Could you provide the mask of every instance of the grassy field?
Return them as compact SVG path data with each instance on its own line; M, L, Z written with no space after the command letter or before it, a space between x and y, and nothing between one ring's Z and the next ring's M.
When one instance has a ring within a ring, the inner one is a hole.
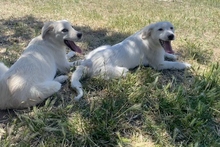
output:
M126 78L105 81L99 78L82 80L85 96L78 102L74 102L75 91L70 88L69 80L63 84L62 90L49 98L43 103L35 107L24 110L16 110L0 111L0 147L19 146L59 147L68 146L78 147L87 146L104 146L135 147L166 146L215 147L220 146L220 68L219 64L220 50L220 0L133 0L38 0L0 0L0 61L10 66L15 62L31 39L39 34L45 21L65 19L69 20L77 30L83 32L84 38L78 45L84 50L84 54L100 45L117 43L150 23L165 20L172 22L176 30L176 39L172 44L175 51L179 56L179 60L192 64L192 68L184 71L172 70L156 71L149 67L138 67L130 72ZM75 69L72 69L70 75Z

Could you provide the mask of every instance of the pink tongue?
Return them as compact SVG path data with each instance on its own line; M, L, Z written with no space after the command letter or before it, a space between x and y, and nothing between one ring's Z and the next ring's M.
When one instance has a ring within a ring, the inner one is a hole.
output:
M164 41L163 44L164 49L167 53L174 54L174 51L172 50L171 41Z
M69 41L69 43L71 47L71 49L75 51L75 52L82 53L81 49L72 41Z

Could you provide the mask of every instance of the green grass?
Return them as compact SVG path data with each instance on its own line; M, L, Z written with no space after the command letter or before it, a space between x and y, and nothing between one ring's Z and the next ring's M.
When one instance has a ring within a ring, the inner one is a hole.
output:
M0 2L0 60L10 66L15 62L31 39L40 33L44 21L66 19L71 21L76 29L83 32L83 41L77 44L86 52L104 44L114 44L122 40L150 23L163 20L167 20L173 23L176 29L176 39L173 43L173 48L179 56L179 60L192 64L192 68L185 71L172 70L156 71L149 67L139 67L130 71L127 77L107 81L97 78L82 80L85 96L78 102L74 102L75 91L70 88L69 80L63 84L61 91L53 95L40 105L24 110L11 110L0 112L0 146L4 147L15 146L37 146L41 147L58 146L126 146L144 147L149 146L166 146L215 147L220 146L220 70L219 62L220 52L219 24L220 4L219 0L191 0L166 2L157 0L152 1L144 0L133 1L129 0L83 0L43 0L39 1L31 0L6 0Z

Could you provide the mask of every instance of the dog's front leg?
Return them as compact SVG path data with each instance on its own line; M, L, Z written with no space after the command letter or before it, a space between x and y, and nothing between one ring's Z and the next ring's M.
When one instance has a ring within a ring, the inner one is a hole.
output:
M66 58L65 60L62 60L64 61L57 64L57 68L61 73L65 73L65 74L69 72L70 70L70 66L71 68L69 61L68 62Z
M163 61L163 62L159 64L155 67L154 68L158 70L169 69L177 69L181 70L184 69L192 67L191 66L191 65L187 63L177 62L167 61Z
M66 75L61 75L56 77L55 77L54 81L56 81L60 83L64 83L68 78L68 76Z
M176 55L170 54L166 52L165 53L165 57L172 60L176 61L178 58Z

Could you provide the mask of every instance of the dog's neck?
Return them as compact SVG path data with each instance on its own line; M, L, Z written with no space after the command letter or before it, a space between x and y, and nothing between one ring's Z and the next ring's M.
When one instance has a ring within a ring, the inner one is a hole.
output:
M54 37L45 36L43 40L47 40L48 43L49 41L52 48L53 49L62 50L60 49L65 49L66 47L64 43L65 42L61 42L55 39L54 38Z

